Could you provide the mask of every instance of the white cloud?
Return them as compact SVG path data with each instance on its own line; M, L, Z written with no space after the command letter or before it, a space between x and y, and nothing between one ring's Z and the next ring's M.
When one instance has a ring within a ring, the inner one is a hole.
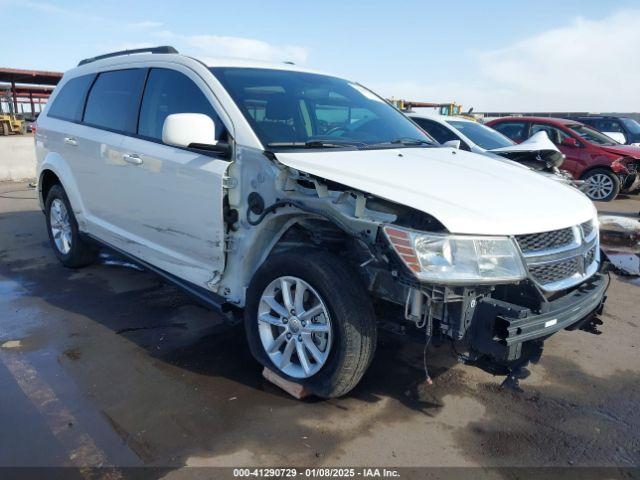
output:
M305 63L309 53L307 48L299 46L287 45L274 45L261 40L243 37L208 35L204 34L198 35L182 35L167 31L157 32L156 36L164 38L185 46L196 56L213 58L218 57L226 57L247 58L259 60L279 62L284 61L291 61L295 63Z
M451 72L451 84L427 84L416 81L382 85L385 94L437 101L460 101L466 106L475 106L477 110L586 111L640 111L640 62L637 57L640 43L640 10L624 10L599 20L576 19L565 27L550 30L522 40L504 48L476 53L477 66L475 72L467 70Z

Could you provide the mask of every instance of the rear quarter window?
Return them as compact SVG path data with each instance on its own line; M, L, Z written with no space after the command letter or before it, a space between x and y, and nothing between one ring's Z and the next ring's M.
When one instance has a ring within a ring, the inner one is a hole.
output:
M129 69L100 73L92 87L87 100L83 122L91 126L99 127L114 131L126 133L135 133L140 99L146 75L146 69Z
M86 95L96 75L86 75L71 79L62 86L60 91L56 96L49 110L48 115L50 117L70 121L80 121L82 116Z

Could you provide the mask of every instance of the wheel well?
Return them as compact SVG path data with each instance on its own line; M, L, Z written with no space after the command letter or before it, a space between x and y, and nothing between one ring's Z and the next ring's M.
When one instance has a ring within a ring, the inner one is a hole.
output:
M583 178L595 170L606 170L611 173L614 173L610 166L606 165L598 165L590 167L581 173L580 179L581 178Z
M61 183L57 175L50 170L44 170L41 175L39 184L40 188L41 196L43 203L46 202L47 197L50 190L54 185Z
M324 250L332 251L336 253L345 249L350 240L350 236L338 227L329 221L320 219L309 219L301 218L287 229L280 237L271 250L270 254L303 247L312 247Z

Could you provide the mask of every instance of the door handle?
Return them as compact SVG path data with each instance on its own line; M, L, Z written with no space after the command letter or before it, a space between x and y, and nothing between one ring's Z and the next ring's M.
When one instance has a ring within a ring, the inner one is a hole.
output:
M77 146L78 144L77 140L75 138L71 137L65 137L64 139L64 143L73 146Z
M142 158L140 158L137 154L133 154L127 153L122 155L123 160L128 163L136 165L141 165L143 162Z

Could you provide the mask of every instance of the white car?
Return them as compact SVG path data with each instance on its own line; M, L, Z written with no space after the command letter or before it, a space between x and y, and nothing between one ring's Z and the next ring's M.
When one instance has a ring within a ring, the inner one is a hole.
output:
M552 179L577 186L579 182L575 182L570 174L559 169L564 160L564 156L544 132L540 132L523 142L518 144L494 129L472 120L456 116L444 116L426 113L410 112L406 114L432 137L445 146L451 146L497 159L509 159L536 171Z
M95 261L98 245L106 245L186 290L200 301L230 317L243 313L249 347L258 361L282 377L301 384L320 397L342 396L356 386L373 358L379 323L414 324L425 339L436 336L456 342L461 360L507 374L537 353L544 338L563 328L590 328L593 315L601 311L608 280L601 272L596 212L592 203L575 189L547 180L527 170L458 149L436 147L421 129L374 93L355 82L289 65L227 60L200 61L177 53L171 46L109 54L84 61L65 74L39 118L36 139L40 198L53 250L64 266L78 268Z

